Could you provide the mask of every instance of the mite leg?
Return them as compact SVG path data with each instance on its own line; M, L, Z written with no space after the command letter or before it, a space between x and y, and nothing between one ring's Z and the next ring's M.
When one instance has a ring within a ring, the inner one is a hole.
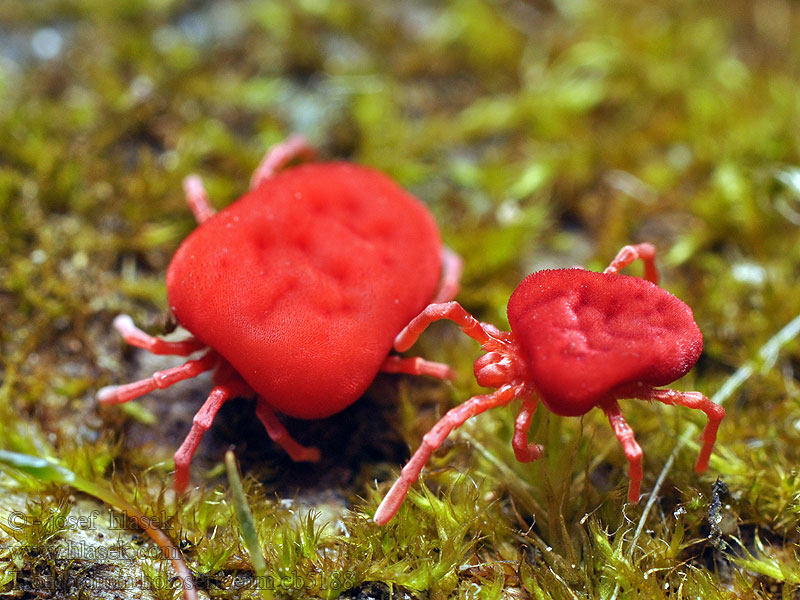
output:
M654 262L655 252L655 248L652 244L646 243L632 245L627 245L622 248L614 259L604 271L604 273L616 273L639 258L645 263L645 278L655 284L659 282L659 275Z
M630 503L638 503L643 473L642 468L642 460L643 454L640 446L636 441L634 433L623 416L617 401L612 399L601 407L608 419L616 436L621 444L629 464L629 474L630 480L628 498Z
M264 426L271 440L283 448L294 462L318 462L320 459L320 451L315 447L307 447L300 444L295 440L291 436L277 417L273 409L262 396L257 399L256 414Z
M645 400L655 400L668 405L678 405L703 411L707 415L708 421L702 433L703 443L695 467L695 471L700 473L706 470L716 439L718 429L721 421L725 415L725 411L723 407L713 402L699 392L682 392L670 389L644 388L635 392L634 398Z
M210 427L221 406L231 397L248 389L247 387L234 381L229 383L215 386L198 412L194 416L191 430L180 447L174 455L175 470L174 485L176 491L181 494L186 488L190 479L190 464L193 456L204 434Z
M205 347L203 343L193 337L175 342L167 341L150 335L137 328L130 316L121 313L113 320L113 325L122 336L127 344L146 350L153 354L187 356Z
M112 385L101 388L96 395L97 400L102 404L118 404L130 401L154 390L168 387L180 381L194 377L214 367L218 360L218 356L213 351L209 351L197 359L188 361L176 367L156 372L149 378L122 385Z
M528 431L530 427L531 419L538 402L535 396L525 400L515 422L515 428L514 435L512 439L512 446L516 457L518 461L524 463L536 460L543 454L543 446L528 442Z
M191 174L184 178L183 185L186 201L196 220L200 224L207 220L214 215L216 211L210 205L208 196L201 178L195 174Z
M487 410L507 403L513 399L517 392L517 388L510 386L505 386L490 394L476 396L471 398L462 404L448 411L424 437L420 446L402 470L400 475L377 509L374 519L380 525L387 523L397 512L404 499L411 484L417 480L422 469L429 459L434 451L439 448L447 436L456 428L460 426L468 419Z
M427 375L441 379L455 379L456 374L448 365L441 363L426 360L420 357L404 358L392 355L388 356L380 368L380 371L390 373L401 373L415 375Z
M460 288L460 283L463 270L463 261L461 257L451 249L443 246L441 251L442 257L442 280L438 291L431 303L440 303L447 302L456 297Z
M307 141L303 136L296 134L289 137L282 142L271 147L267 152L254 172L251 178L250 189L254 189L260 185L263 181L272 177L288 163L297 158L303 158L312 161L316 154L315 150Z
M483 324L470 315L458 302L452 301L447 303L435 304L430 304L418 315L396 336L394 344L396 350L400 352L407 350L415 343L419 336L432 322L443 319L448 319L453 321L469 336L483 344L493 339L485 330Z

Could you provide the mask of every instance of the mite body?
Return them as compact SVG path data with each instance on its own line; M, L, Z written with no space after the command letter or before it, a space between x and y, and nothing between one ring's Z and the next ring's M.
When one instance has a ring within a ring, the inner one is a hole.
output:
M211 208L199 177L189 175L184 183L188 203L199 224L177 250L167 270L167 295L171 312L192 337L178 342L163 341L138 330L127 315L117 317L114 323L127 343L156 353L186 356L203 350L199 357L135 383L103 388L96 397L103 404L121 403L213 369L214 388L194 419L192 429L175 456L175 486L180 492L188 485L190 459L221 405L232 396L257 396L256 413L270 436L296 461L317 461L318 449L302 446L290 437L275 412L303 419L323 418L343 410L361 396L379 371L425 374L441 378L453 376L447 365L390 354L393 339L431 300L448 301L457 294L461 259L442 246L437 226L426 206L381 173L346 162L311 162L282 170L287 163L298 157L312 159L314 151L297 135L270 150L253 176L250 192L218 213Z
M708 417L696 471L706 470L724 409L698 392L683 392L656 387L669 384L690 371L702 351L702 336L689 306L657 285L658 275L654 262L655 249L650 243L624 247L602 274L577 268L545 270L531 274L519 284L510 299L507 308L511 332L504 332L489 324L477 321L456 302L431 304L396 337L395 350L406 351L430 323L443 318L455 321L465 333L479 342L486 353L475 361L474 372L479 384L497 391L473 397L448 412L428 433L377 510L374 521L385 525L397 512L411 484L417 479L426 462L452 430L471 417L520 397L523 405L517 418L512 443L516 458L523 463L539 458L543 447L526 441L528 430L538 399L553 413L564 416L581 416L596 406L603 410L623 447L629 466L629 502L638 502L642 476L642 451L621 412L618 399L633 398L691 407L704 411ZM618 274L620 270L638 258L645 262L645 279Z

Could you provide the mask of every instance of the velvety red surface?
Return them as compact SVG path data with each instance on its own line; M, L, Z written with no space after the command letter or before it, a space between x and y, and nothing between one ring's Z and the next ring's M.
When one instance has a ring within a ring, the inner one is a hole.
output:
M349 163L309 163L279 173L198 227L181 245L168 268L167 283L169 306L184 327L223 356L255 390L279 411L298 418L319 418L334 414L356 400L372 381L391 348L393 338L432 298L441 273L440 238L435 222L426 207L383 174Z
M511 327L522 348L532 381L546 406L554 413L566 416L582 415L603 400L616 387L639 382L653 386L665 385L681 377L691 369L702 351L702 336L689 307L679 299L647 280L624 275L599 273L578 269L558 269L535 272L520 283L508 302L508 315Z

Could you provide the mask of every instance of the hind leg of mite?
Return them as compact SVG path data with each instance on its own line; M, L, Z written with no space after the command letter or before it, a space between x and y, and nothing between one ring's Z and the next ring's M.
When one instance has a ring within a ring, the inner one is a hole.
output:
M257 401L256 414L264 426L270 439L284 449L293 461L298 462L318 462L321 457L319 449L315 447L304 446L295 440L279 420L274 410L263 397L259 397Z
M630 481L628 495L628 501L633 504L638 503L640 494L643 471L642 463L643 457L643 452L635 438L635 434L623 416L617 401L613 399L601 406L608 419L617 438L622 446L629 465L629 475Z

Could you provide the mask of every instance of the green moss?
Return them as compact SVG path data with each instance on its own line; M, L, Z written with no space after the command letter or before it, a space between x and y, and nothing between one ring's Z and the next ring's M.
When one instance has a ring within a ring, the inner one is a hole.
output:
M797 340L763 354L761 347L800 311L798 284L800 207L798 117L799 8L788 2L698 3L687 0L523 3L346 0L217 2L48 0L0 5L0 449L53 459L85 480L114 491L149 515L164 515L202 587L214 598L335 597L345 589L376 581L422 597L764 598L797 594L800 403ZM520 279L533 269L580 264L598 270L629 240L656 243L665 286L691 305L706 339L702 361L677 387L715 394L739 374L708 474L691 471L697 444L683 433L704 420L690 411L630 402L622 406L645 451L645 494L664 473L654 507L625 505L626 460L600 413L567 420L538 411L530 431L547 452L537 464L518 464L510 447L515 406L480 416L451 437L433 459L396 518L382 529L368 519L405 456L446 408L481 391L470 376L477 346L446 323L430 329L416 347L421 355L452 364L460 376L454 384L382 377L341 425L294 423L294 431L331 440L328 461L310 475L240 426L252 418L224 412L201 446L193 477L207 485L177 499L169 489L170 459L206 389L188 384L123 409L98 409L92 395L102 385L134 378L166 365L122 347L109 321L124 311L150 332L164 331L164 273L172 252L194 225L182 199L181 178L191 171L203 174L214 206L223 207L240 195L265 148L291 132L305 133L327 158L351 159L385 170L431 205L447 243L464 256L467 265L459 301L484 320L506 327L505 302ZM11 508L29 517L21 529L0 522L0 594L27 593L38 575L66 573L64 597L88 592L107 564L55 561L43 551L87 532L43 527L41 517L87 511L83 495L11 468L0 477L0 487ZM244 490L270 579L257 576L221 466L225 448L235 442L242 465ZM142 583L128 592L170 598L179 592L167 562L150 556L131 565ZM396 438L375 440L375 413L383 411ZM719 474L731 494L715 503L711 484ZM116 544L107 524L100 524L101 544ZM60 38L61 49L47 59L47 43Z

